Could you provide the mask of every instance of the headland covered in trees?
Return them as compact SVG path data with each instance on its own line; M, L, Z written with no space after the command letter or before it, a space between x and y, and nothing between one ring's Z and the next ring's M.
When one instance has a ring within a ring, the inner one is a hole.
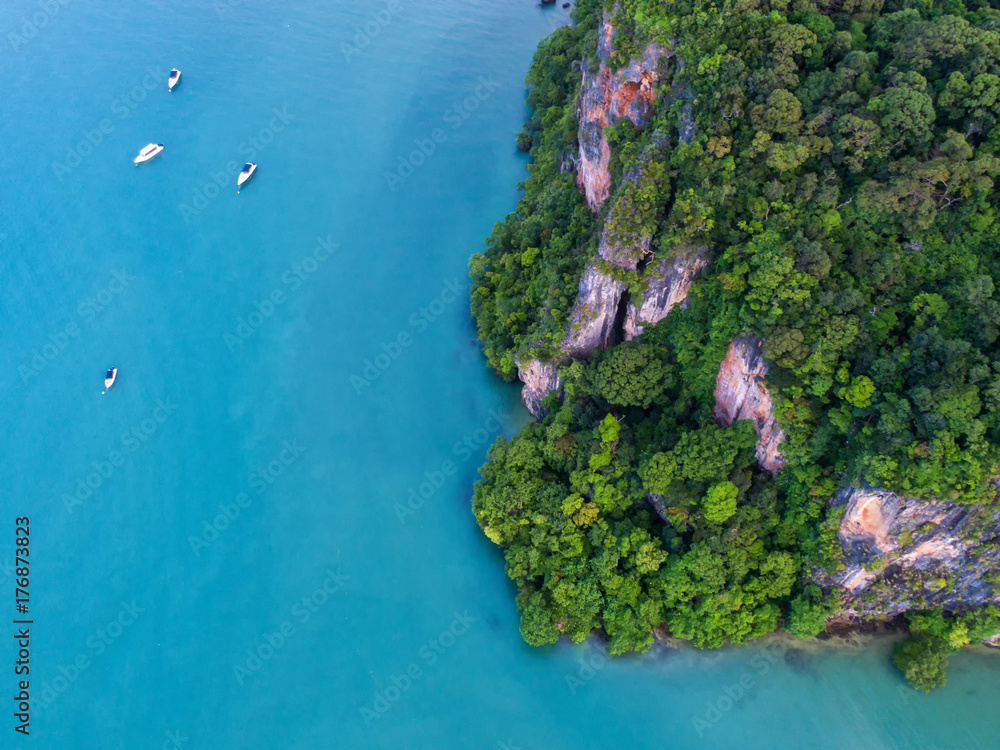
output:
M709 648L742 643L779 629L809 639L833 627L904 617L911 633L893 659L914 686L926 690L944 683L948 655L1000 633L1000 507L994 478L1000 465L1000 301L994 294L1000 266L996 179L1000 171L1000 4L993 0L677 0L581 1L573 23L542 41L528 75L530 118L517 143L533 156L521 201L470 261L471 305L488 362L503 379L525 381L524 401L540 420L493 447L474 494L473 511L484 533L505 551L507 574L517 583L522 636L535 646L602 633L612 654L647 650L659 634Z

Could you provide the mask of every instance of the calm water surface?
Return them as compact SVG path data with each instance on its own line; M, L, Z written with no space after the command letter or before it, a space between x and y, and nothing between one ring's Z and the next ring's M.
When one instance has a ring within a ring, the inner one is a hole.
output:
M925 698L908 690L887 661L888 645L838 652L757 647L711 654L661 650L607 664L596 644L533 649L523 644L501 555L477 530L467 500L489 442L526 422L516 388L495 380L478 351L465 293L467 258L513 204L526 165L512 138L523 122L523 78L538 40L567 19L562 9L537 9L529 0L400 2L112 2L4 0L0 10L0 343L0 401L5 427L0 450L0 571L4 622L13 616L12 538L15 516L31 517L31 745L41 748L685 748L996 748L1000 661L992 655L957 656L947 689ZM13 643L1 640L4 705L1 747L29 745L12 731ZM162 155L136 169L130 159L149 141L166 144ZM259 172L238 196L234 175L246 159L259 163ZM165 76L173 65L184 71L179 87L168 95ZM102 397L104 370L119 367L118 384Z

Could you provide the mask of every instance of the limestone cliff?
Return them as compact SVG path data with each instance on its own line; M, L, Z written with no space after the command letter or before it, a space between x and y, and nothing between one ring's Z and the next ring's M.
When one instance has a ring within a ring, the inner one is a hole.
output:
M829 503L834 512L843 512L837 539L844 553L843 568L834 574L819 573L816 580L826 587L843 592L846 610L839 616L882 617L897 615L908 610L941 607L950 610L973 608L998 601L995 583L1000 564L1000 510L991 511L978 505L963 505L946 501L926 501L864 486L843 488Z
M588 206L596 211L609 196L610 180L608 171L610 148L602 129L627 117L637 126L644 123L654 96L653 84L658 80L658 65L661 57L670 56L670 51L655 42L650 43L637 58L631 60L619 70L613 72L608 65L613 49L614 28L611 22L611 14L606 10L598 29L598 45L596 59L596 72L591 72L587 59L583 61L583 77L579 102L579 133L580 155L578 166L577 181L586 198Z
M667 198L669 179L666 174L665 165L669 158L670 140L666 133L655 132L635 163L623 174L616 192L616 198L606 218L599 242L598 255L612 265L634 271L650 255L652 240L663 205Z
M622 322L627 284L613 278L608 271L617 268L635 272L641 263L649 257L658 218L659 202L648 198L664 187L656 165L666 159L669 151L668 137L658 133L644 150L637 163L624 174L601 233L598 245L598 258L588 266L580 282L577 299L572 313L570 327L563 348L569 357L589 357L595 350L606 348L612 344ZM654 286L668 286L675 280L656 277L651 280ZM674 292L675 299L684 299L689 283Z
M627 299L627 283L612 276L615 267L633 272L649 257L657 219L658 202L634 199L632 195L643 195L646 188L655 189L662 178L644 169L644 165L666 159L670 139L664 134L653 138L636 164L622 176L618 199L612 207L600 237L596 256L588 265L581 278L568 329L556 355L546 364L526 354L523 367L519 362L519 377L525 384L522 399L534 416L544 416L539 402L550 392L559 389L558 366L573 359L590 357L595 351L609 347L621 334ZM608 171L610 148L602 129L627 117L636 125L644 124L652 104L660 59L671 54L658 43L650 43L640 55L613 73L608 64L613 52L614 28L606 11L599 27L595 74L585 61L579 101L579 159L561 164L561 169L577 168L577 181L591 209L598 209L608 197L611 185ZM701 265L672 272L663 263L651 272L649 299L636 311L626 337L633 338L641 333L641 324L659 321L686 296L692 278Z
M680 252L646 269L645 278L648 284L638 305L629 300L623 327L625 339L631 341L643 333L645 325L655 324L667 316L675 306L685 301L694 278L707 263L707 248L702 247Z
M615 279L591 263L584 273L579 285L577 298L571 318L569 332L561 347L569 358L586 358L599 349L604 349L613 343L616 331L616 321L619 305L626 288L625 284Z
M559 375L557 364L553 363L545 364L536 359L532 358L523 363L517 360L519 378L524 384L521 396L523 402L533 416L540 420L547 412L541 403L549 394L561 390L562 380Z
M590 264L581 278L568 332L560 347L559 355L545 365L535 358L518 359L519 377L525 384L521 398L531 413L538 418L545 416L539 404L548 394L562 386L556 368L571 359L588 358L597 350L609 347L621 333L627 341L642 335L645 326L654 324L666 317L675 306L683 303L697 274L707 263L707 248L697 248L666 259L647 271L648 286L638 307L627 300L627 286L599 268L595 261Z
M773 474L784 465L784 458L778 450L784 435L774 419L771 397L764 380L768 368L762 357L763 340L755 336L742 336L731 341L726 355L720 366L715 393L716 404L714 414L717 423L726 428L737 420L752 419L759 437L755 454L760 465Z

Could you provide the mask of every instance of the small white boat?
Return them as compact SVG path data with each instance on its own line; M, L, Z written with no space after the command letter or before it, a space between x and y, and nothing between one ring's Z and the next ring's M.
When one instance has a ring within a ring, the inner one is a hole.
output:
M161 152L164 148L163 144L150 143L141 149L137 157L133 160L135 165L137 166L141 163L151 159Z
M105 382L105 391L102 392L102 395L107 392L107 390L111 388L115 381L117 376L117 369L113 367L107 371Z
M181 76L181 71L175 68L173 68L170 73L168 80L168 90L172 90L177 84Z
M250 179L257 169L257 164L253 163L246 163L238 176L237 181L238 192L243 184Z

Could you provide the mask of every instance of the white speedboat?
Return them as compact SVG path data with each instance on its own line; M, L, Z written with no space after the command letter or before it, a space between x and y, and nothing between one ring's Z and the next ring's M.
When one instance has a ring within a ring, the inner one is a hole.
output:
M143 162L150 160L158 154L165 148L163 144L150 143L142 148L137 157L133 161L136 166Z
M117 376L117 369L113 367L107 371L105 382L105 390L102 394L106 393L107 390L111 388L115 381Z
M168 80L168 90L172 90L177 84L181 76L181 71L175 68L173 68L170 73Z
M237 181L238 192L243 184L250 179L257 169L257 164L253 163L246 163L238 176Z

